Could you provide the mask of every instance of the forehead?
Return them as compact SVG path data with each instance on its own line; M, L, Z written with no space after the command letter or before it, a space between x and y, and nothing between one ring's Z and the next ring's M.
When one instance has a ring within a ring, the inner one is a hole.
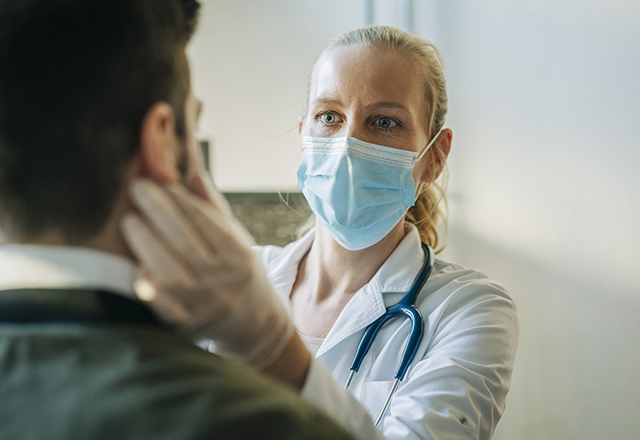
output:
M418 64L409 56L386 49L358 46L335 49L325 52L317 62L311 81L310 98L311 103L320 99L337 100L344 104L350 103L371 104L378 102L398 103L417 112L422 110L426 111L427 104L425 100L424 85Z

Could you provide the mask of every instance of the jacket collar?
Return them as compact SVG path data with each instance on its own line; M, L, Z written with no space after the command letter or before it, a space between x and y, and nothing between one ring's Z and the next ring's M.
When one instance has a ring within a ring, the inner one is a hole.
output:
M15 324L40 323L69 323L99 325L128 324L149 325L160 327L164 327L144 305L120 295L98 290L76 289L17 289L13 290L0 290L0 324L8 323Z

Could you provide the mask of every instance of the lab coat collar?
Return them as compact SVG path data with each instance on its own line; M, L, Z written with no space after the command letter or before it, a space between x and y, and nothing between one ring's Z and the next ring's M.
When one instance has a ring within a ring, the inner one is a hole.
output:
M373 283L368 283L356 293L348 303L340 314L334 325L316 354L318 358L342 341L348 337L364 329L385 313L385 307L382 295L377 285Z
M424 259L418 230L412 225L408 225L409 231L369 283L359 290L347 304L316 354L318 358L351 335L365 329L369 325L385 313L387 307L397 302L396 295L382 295L387 294L406 293L410 288L422 265ZM299 264L301 260L311 247L315 234L315 228L283 250L284 258L279 258L269 263L267 270L271 281L275 287L288 297L295 281Z
M424 253L422 249L419 232L414 225L407 223L407 227L408 231L404 238L374 276L372 280L377 283L381 292L386 293L405 293L409 291L422 267L424 260Z
M318 358L348 337L367 328L373 322L385 313L387 307L397 302L396 295L386 295L397 293L405 293L409 290L421 268L424 257L418 231L415 226L408 224L409 230L403 239L374 276L371 281L361 288L347 304L316 354Z

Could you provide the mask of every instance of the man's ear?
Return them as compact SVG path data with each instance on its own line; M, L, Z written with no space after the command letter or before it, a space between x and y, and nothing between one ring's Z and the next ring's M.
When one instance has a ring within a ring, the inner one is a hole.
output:
M304 120L304 116L299 116L298 121L298 132L300 136L302 131Z
M444 169L447 158L451 150L452 138L452 129L444 129L439 135L432 147L432 151L428 153L431 159L429 165L425 169L422 176L422 182L433 182L438 178Z
M175 116L172 107L164 102L158 102L149 109L143 120L140 133L139 150L139 155L141 167L141 174L163 183L174 183L180 181L180 174L177 168L179 145L175 129Z

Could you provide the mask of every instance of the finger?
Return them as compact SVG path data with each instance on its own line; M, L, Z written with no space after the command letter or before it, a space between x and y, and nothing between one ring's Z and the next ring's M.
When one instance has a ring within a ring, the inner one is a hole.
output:
M202 299L194 293L195 282L191 273L182 263L174 258L169 251L154 235L149 228L135 214L127 214L120 223L123 236L131 251L140 262L147 272L157 288L170 291L179 291L186 302L197 302Z
M191 191L205 200L210 202L224 213L230 216L232 215L232 210L227 200L215 187L214 182L207 176L202 174L198 174L193 177L189 183L189 188Z
M162 188L150 181L140 179L132 184L131 193L133 201L157 232L160 238L164 241L175 251L196 271L205 270L212 250L206 244L197 230L168 193Z
M209 203L202 200L183 187L178 185L173 185L168 188L174 199L183 211L193 222L197 227L198 231L214 249L222 249L229 250L236 246L239 239L241 244L249 248L253 243L253 239L239 223L234 217L229 217Z
M184 303L169 292L160 290L156 287L150 279L146 278L138 278L134 284L134 290L138 299L151 309L156 316L163 321L175 327L181 327L187 325L191 316Z
M212 201L205 186L201 176L197 175L190 180L188 184L188 188L196 195L202 198L203 200L211 202Z

